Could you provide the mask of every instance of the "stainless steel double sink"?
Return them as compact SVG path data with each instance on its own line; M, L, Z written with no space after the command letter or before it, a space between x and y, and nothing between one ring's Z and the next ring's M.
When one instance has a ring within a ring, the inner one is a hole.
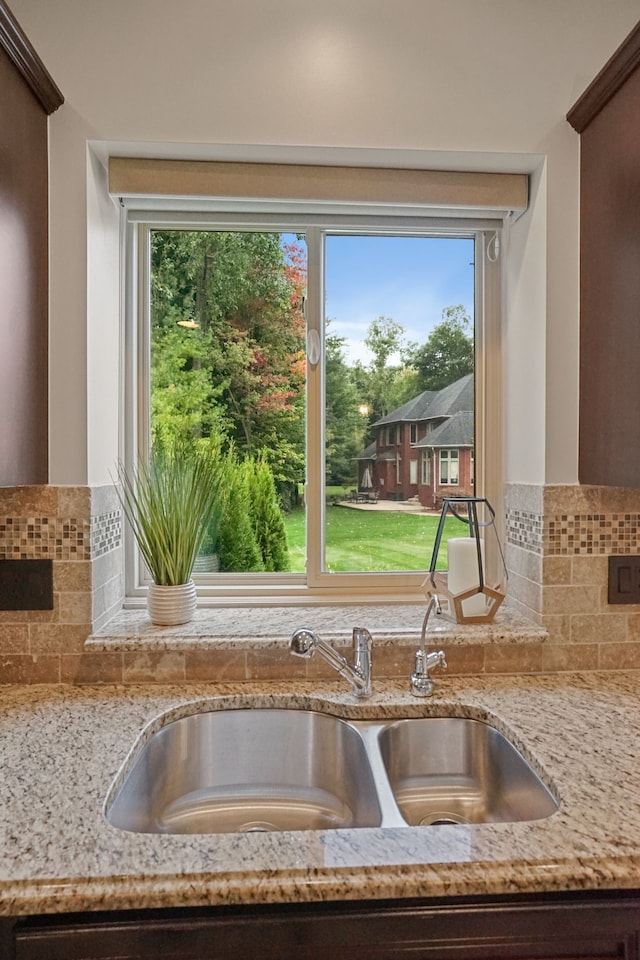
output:
M515 746L493 726L479 720L453 717L436 717L373 721L350 721L310 710L253 708L199 713L166 723L139 748L120 786L111 790L104 805L109 823L128 832L184 834L406 826L534 820L549 816L559 807L556 798Z

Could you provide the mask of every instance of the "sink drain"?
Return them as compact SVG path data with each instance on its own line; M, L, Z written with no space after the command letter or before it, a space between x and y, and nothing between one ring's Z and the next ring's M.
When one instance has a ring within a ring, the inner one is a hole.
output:
M470 822L467 819L459 815L446 812L435 812L426 816L420 820L418 825L443 825L466 824Z
M265 820L253 820L248 823L244 823L238 827L238 833L270 833L274 830L278 829L274 823L269 823Z
M256 821L254 822L249 822L238 827L238 832L271 832L277 829L275 825L267 822Z

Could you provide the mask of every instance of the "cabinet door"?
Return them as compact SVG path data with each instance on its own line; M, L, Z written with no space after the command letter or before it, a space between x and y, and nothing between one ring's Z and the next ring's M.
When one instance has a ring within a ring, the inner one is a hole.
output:
M387 960L614 960L639 960L640 901L607 899L576 902L507 901L424 904L414 902L321 904L313 906L291 905L265 908L182 911L41 918L16 922L13 932L15 955L7 954L7 960L215 960Z

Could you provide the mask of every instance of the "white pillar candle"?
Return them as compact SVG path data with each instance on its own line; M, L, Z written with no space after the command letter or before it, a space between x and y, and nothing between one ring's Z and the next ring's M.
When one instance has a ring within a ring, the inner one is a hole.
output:
M476 539L472 537L449 538L447 542L448 556L448 589L454 596L479 586L480 582ZM465 616L482 616L488 611L485 594L478 594L462 601L462 608ZM482 560L484 571L484 544L481 539L480 544Z

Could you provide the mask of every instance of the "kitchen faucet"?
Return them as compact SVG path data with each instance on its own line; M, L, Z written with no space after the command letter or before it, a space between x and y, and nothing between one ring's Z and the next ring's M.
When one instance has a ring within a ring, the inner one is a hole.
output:
M371 695L371 689L372 637L367 629L355 626L353 633L354 662L353 666L327 642L323 640L313 631L307 628L298 628L291 636L289 646L292 654L301 657L310 658L316 650L341 676L351 682L355 695L359 697L367 697Z
M425 648L427 627L430 616L434 609L437 615L441 613L439 598L435 595L430 598L422 625L420 649L416 652L414 672L410 676L411 692L414 696L424 697L429 696L433 693L434 685L433 681L428 672L439 664L445 670L447 666L444 651L432 651L427 653Z

